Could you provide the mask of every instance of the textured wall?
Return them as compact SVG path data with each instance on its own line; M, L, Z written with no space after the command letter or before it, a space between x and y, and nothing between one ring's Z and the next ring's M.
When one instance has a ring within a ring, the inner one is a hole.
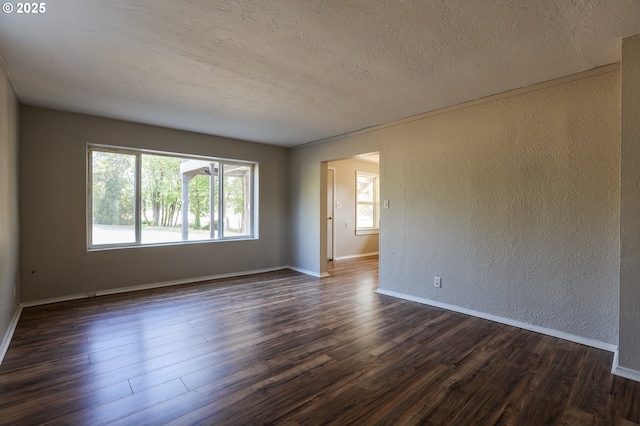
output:
M22 106L21 135L20 184L22 229L21 266L22 270L23 302L123 287L283 266L287 264L286 247L286 225L288 158L287 151L282 148L138 124L27 106ZM95 251L88 252L86 246L86 163L88 143L103 144L246 160L259 162L260 195L259 200L259 240L217 242Z
M382 198L390 200L391 208L382 212L380 248L380 288L537 325L611 344L618 342L620 110L619 72L613 72L361 134L292 151L293 180L305 183L304 192L298 183L292 185L291 200L294 210L290 258L304 268L322 271L320 241L302 238L299 229L306 229L309 234L322 225L316 206L304 206L303 198L313 200L321 190L319 162L366 152L381 151ZM433 288L434 275L442 276L442 289Z
M623 40L622 79L622 127L621 142L622 148L621 181L621 225L620 229L621 241L620 290L620 332L619 365L640 372L640 174L640 34Z
M18 104L9 82L0 66L0 343L3 340L20 301L19 261L19 217L18 192ZM14 285L16 290L14 296Z
M352 159L328 163L328 166L336 169L335 174L336 186L335 201L341 203L341 209L335 209L335 220L336 258L354 256L379 252L379 235L355 235L356 197L356 171L379 173L379 165L375 163Z

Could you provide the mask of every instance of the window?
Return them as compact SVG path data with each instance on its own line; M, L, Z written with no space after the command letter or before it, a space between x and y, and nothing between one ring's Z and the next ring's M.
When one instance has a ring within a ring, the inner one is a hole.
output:
M254 164L240 161L187 156L164 153L152 153L114 148L89 146L88 244L90 248L98 248L187 242L193 241L253 238L253 194Z
M379 232L379 179L378 174L366 172L356 171L356 235L363 235L377 233Z

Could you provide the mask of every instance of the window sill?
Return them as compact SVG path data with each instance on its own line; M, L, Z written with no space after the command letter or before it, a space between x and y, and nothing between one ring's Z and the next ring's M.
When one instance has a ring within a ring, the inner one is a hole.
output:
M372 235L379 234L379 228L372 228L370 229L356 229L355 231L355 235L357 236L368 235Z
M243 236L238 236L238 237L219 239L197 240L188 241L156 243L136 244L107 244L87 247L88 252L111 250L146 248L158 247L177 246L185 246L195 244L220 243L238 241L244 241L259 240L259 237Z

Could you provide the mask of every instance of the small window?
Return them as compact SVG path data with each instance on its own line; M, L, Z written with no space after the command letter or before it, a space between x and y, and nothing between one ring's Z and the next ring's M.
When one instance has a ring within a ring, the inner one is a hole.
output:
M356 235L375 234L379 232L379 176L375 173L356 171Z
M239 161L187 156L165 153L152 153L114 148L89 146L88 248L100 248L157 244L173 244L193 241L216 240L253 237L253 196L254 164Z

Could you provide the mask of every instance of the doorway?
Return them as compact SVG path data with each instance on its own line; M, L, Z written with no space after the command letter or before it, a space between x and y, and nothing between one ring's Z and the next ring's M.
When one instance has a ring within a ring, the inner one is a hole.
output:
M379 255L379 218L380 214L379 173L379 153L369 153L358 156L325 162L326 178L322 180L326 185L326 208L323 201L322 210L326 225L325 237L326 241L326 248L322 245L322 250L326 255L326 261L331 262L346 259ZM366 185L370 180L375 185Z

